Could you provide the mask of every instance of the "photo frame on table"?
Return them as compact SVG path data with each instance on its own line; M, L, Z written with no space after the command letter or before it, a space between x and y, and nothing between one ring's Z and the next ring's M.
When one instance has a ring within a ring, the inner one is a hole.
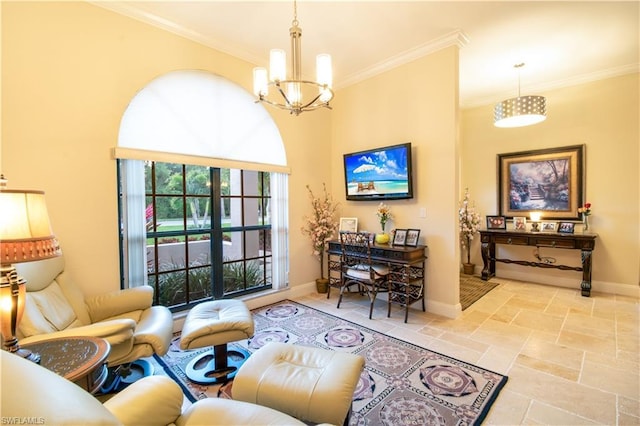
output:
M513 218L513 224L514 230L521 231L526 231L526 224L527 222L526 217L518 216L514 217Z
M545 222L541 222L541 231L544 232L556 232L556 222L552 222L544 221Z
M572 234L574 233L575 223L573 222L559 222L557 232L560 233L568 234Z
M498 178L498 198L499 214L506 217L523 216L527 215L532 211L540 211L546 219L580 220L578 209L583 203L585 175L584 155L585 145L570 146L502 154L498 154L497 158Z
M353 232L357 232L358 223L358 219L353 217L342 217L340 218L339 227L339 231Z
M499 229L503 230L506 229L506 220L504 216L486 216L486 225L487 229Z
M421 229L408 229L407 232L406 236L405 245L411 247L417 247L420 233Z
M392 244L392 245L397 246L404 246L406 242L407 234L407 229L396 229L395 231L394 238Z

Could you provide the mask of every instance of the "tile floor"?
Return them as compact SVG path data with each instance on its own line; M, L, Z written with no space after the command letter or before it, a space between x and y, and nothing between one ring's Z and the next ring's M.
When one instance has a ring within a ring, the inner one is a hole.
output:
M463 312L461 317L454 320L415 310L410 311L408 324L403 323L403 310L395 306L390 319L386 318L386 302L378 299L372 320L368 319L368 298L355 295L344 298L340 309L336 309L337 295L335 289L330 299L324 294L314 294L295 300L307 305L385 333L506 375L509 379L485 420L484 425L640 425L640 301L633 298L592 292L591 298L582 297L578 290L500 279L500 285Z

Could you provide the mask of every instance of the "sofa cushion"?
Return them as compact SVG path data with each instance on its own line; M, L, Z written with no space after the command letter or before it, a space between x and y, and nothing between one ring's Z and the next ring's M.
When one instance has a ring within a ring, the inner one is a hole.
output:
M63 294L57 282L53 281L49 286L40 291L27 293L26 315L23 316L23 320L20 324L20 331L27 337L38 334L50 333L54 331L59 331L73 326L76 320L76 316Z

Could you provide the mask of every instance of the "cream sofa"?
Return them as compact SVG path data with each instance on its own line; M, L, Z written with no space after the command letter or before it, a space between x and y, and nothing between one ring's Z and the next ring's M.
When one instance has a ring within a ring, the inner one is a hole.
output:
M168 351L173 333L173 319L170 310L163 306L152 306L153 298L153 288L148 285L86 297L64 270L64 256L40 261L16 264L17 273L26 280L27 295L24 314L17 332L20 344L24 345L52 338L75 336L90 336L103 338L109 342L111 349L107 361L110 367L129 363L138 359L156 354L163 355Z
M306 425L294 418L272 409L249 403L218 398L208 398L197 402L182 412L184 398L180 386L166 376L154 376L146 377L132 384L103 404L91 395L75 384L38 365L5 351L0 351L1 382L0 412L4 422L56 425L123 425L138 426L173 425L177 426L204 425Z

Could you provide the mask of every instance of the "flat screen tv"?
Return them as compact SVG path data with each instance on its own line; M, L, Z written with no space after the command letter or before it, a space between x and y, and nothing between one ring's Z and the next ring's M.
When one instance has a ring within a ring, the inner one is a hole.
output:
M346 199L355 201L372 200L408 199L413 197L411 143L404 143L396 145L389 146L351 153L344 154L344 164Z

